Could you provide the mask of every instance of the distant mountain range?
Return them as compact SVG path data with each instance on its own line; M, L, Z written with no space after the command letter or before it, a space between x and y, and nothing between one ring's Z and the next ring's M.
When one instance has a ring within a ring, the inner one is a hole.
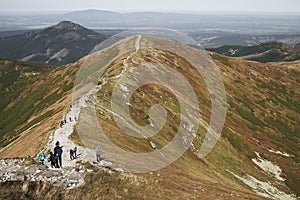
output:
M244 29L244 33L248 33L247 29L255 28L251 32L259 31L262 29L270 31L274 29L284 31L288 32L290 28L300 30L300 25L296 23L299 21L299 16L285 15L287 16L280 16L276 15L276 19L271 15L248 15L250 14L239 15L235 13L196 13L156 12L135 12L123 13L101 10L90 9L86 10L77 11L61 14L54 14L18 16L0 16L0 30L12 30L12 26L16 28L13 30L19 30L24 29L25 25L28 28L39 27L55 23L63 19L77 22L91 28L101 28L115 27L113 28L145 27L154 26L171 28L192 29L227 29L233 31L238 29L240 30ZM20 23L13 23L16 19ZM11 23L6 23L8 18ZM286 28L283 30L282 27Z
M291 44L295 44L300 43L300 15L262 15L227 13L193 13L176 13L154 12L139 12L123 13L101 10L84 10L60 14L31 15L23 16L0 16L0 37L5 36L10 36L17 33L22 33L26 30L35 30L45 28L64 20L72 21L80 24L93 30L101 30L100 33L107 30L121 30L134 28L151 27L171 28L187 34L205 48L214 48L226 45L243 45L247 46L260 44L260 43L276 41Z
M90 53L94 46L102 41L107 37L104 35L88 29L78 24L68 21L62 21L57 24L48 28L36 31L31 31L16 35L1 38L0 43L0 57L16 60L27 61L33 61L52 64L53 65L61 65L74 62L84 56Z
M294 45L285 44L280 42L270 42L268 43L263 43L258 45L250 46L248 46L226 45L218 48L214 48L208 49L207 50L219 53L227 56L236 57L240 57L247 60L250 60L262 62L267 62L288 61L292 61L300 59L300 44Z
M101 33L91 30L70 21L62 21L57 24L44 29L25 32L21 32L13 35L0 38L0 58L10 59L22 61L32 61L50 64L58 66L74 62L90 53L95 46L111 35L103 32ZM207 50L228 56L235 57L240 57L244 59L262 62L283 61L292 61L300 59L300 43L296 45L281 43L283 42L269 42L251 46L233 45L226 45L215 48L207 48ZM85 12L79 12L69 13L68 15L82 19L88 19L93 14L96 19L99 14L99 11L85 11L91 15L84 15ZM107 18L117 15L111 12L103 12ZM237 42L243 43L241 39L237 38ZM222 40L216 43L222 44ZM116 30L116 33L122 30ZM210 44L214 43L212 39Z

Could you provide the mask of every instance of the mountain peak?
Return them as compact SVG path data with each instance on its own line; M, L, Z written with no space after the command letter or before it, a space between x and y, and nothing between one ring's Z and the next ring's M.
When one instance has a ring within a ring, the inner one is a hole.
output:
M71 21L62 21L57 24L53 26L53 28L58 29L73 30L83 29L85 27L83 27L78 24L74 23Z
M90 53L94 46L106 39L106 36L102 34L86 28L70 21L61 21L59 23L44 29L36 31L31 31L18 35L7 37L7 40L1 40L0 49L0 55L7 58L25 61L31 61L48 63L57 66L73 62ZM21 44L19 50L15 52L15 45L16 40Z

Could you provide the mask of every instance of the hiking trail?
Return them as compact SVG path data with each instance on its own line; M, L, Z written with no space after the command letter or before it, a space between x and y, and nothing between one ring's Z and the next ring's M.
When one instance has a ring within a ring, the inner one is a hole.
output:
M140 34L135 42L135 51L129 55L126 59L123 60L123 69L121 73L107 80L103 81L103 84L94 88L74 102L70 107L68 111L62 119L67 121L62 127L58 126L56 130L50 134L48 142L44 148L53 152L56 141L60 141L60 146L63 146L62 163L62 168L50 168L50 162L44 161L45 165L31 164L30 159L10 159L0 160L0 182L15 181L21 181L25 183L24 181L41 181L50 183L54 185L68 189L70 189L81 186L85 184L84 180L85 174L94 170L87 169L76 162L79 161L88 162L97 166L107 173L113 173L111 171L113 163L103 159L103 153L100 154L102 159L98 164L96 161L96 149L91 149L77 145L68 138L73 132L78 119L79 120L81 108L88 107L90 103L94 104L90 98L97 91L101 90L102 86L111 80L120 78L126 71L128 66L128 60L132 58L140 49L140 42L141 38ZM74 147L77 147L77 158L72 160L70 158L70 149L74 149ZM117 171L124 171L120 168L112 168ZM103 148L102 152L106 152ZM46 154L47 158L50 155Z
M77 122L75 119L79 119L80 112L81 108L88 106L88 102L93 99L88 98L96 91L93 89L84 95L76 101L70 107L69 112L64 116L63 120L66 119L67 123L60 127L59 127L50 135L48 143L46 146L47 149L53 150L55 146L55 141L59 141L61 146L63 146L62 163L63 167L66 166L74 167L77 161L92 162L96 161L95 149L92 149L76 145L74 142L69 139L69 137L72 133L74 131L74 127ZM140 45L141 35L138 35L135 44L135 51L130 54L127 58L123 60L123 69L120 74L113 77L109 80L105 81L99 86L97 86L97 90L101 90L102 86L107 83L111 80L120 78L126 71L128 67L128 60L132 58L140 49ZM77 152L78 158L71 160L70 157L70 149L74 149L75 145L77 148ZM112 163L103 159L99 162L99 166L112 166ZM68 119L71 118L71 121Z

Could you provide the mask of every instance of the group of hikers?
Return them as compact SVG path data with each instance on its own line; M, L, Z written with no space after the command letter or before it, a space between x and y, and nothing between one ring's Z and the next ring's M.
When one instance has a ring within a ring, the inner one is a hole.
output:
M51 163L51 167L54 168L62 168L62 162L63 146L60 146L60 142L58 140L55 144L54 152L50 152L48 157L46 157L44 152L44 148L42 149L41 150L38 157L38 162L42 165L44 165L44 162L47 161ZM70 159L72 160L77 158L77 147L74 147L74 149L70 149ZM101 160L101 156L100 158L101 151L99 147L96 150L96 158L97 162L100 162Z
M63 120L61 120L60 124L60 128L64 127L62 126L66 124L67 124L67 120L65 119ZM69 117L69 121L72 122L72 117ZM74 117L74 120L77 121L77 119L78 118Z
M39 152L38 160L40 164L44 165L44 162L47 161L51 163L51 167L54 168L62 168L62 160L63 146L60 146L60 142L58 140L55 144L55 147L53 153L52 151L50 152L48 157L45 156L44 149L41 149L40 154ZM72 159L76 158L76 154L77 148L75 147L73 151L72 155ZM74 151L75 149L75 157L74 155Z
M51 167L54 168L62 168L62 162L63 146L60 146L60 142L58 141L56 141L54 151L52 152L53 151L50 152L48 157L46 157L44 152L44 148L42 148L38 156L38 162L42 165L44 165L44 162L47 161L51 163ZM77 152L77 148L76 146L72 149L70 149L70 160L72 160L76 159L78 155ZM99 147L97 148L96 149L96 158L97 162L100 162L101 160L100 155L101 151ZM60 122L60 128L62 128L67 122L66 117ZM69 120L71 122L72 122L72 118L70 115ZM76 115L74 118L75 121L77 121ZM72 108L72 105L70 105L70 108ZM84 100L87 102L87 99Z

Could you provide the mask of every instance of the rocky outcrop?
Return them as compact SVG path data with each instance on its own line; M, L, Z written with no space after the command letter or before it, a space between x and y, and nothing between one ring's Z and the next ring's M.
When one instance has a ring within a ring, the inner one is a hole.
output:
M84 185L84 179L85 173L93 171L85 169L83 166L78 165L74 168L67 168L59 169L47 168L46 166L35 164L27 165L25 159L8 159L6 160L0 160L0 182L15 181L30 181L35 182L37 181L46 182L52 185L68 189Z
M52 27L52 28L59 29L71 30L86 29L78 24L74 23L70 21L62 21L57 24L53 26Z

